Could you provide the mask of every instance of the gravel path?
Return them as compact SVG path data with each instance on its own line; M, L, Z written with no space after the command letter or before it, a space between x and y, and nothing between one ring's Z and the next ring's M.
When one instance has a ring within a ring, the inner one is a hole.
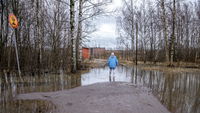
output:
M56 107L56 109L51 112L56 113L169 113L169 111L159 102L147 88L130 83L118 82L106 82L104 83L96 83L91 85L78 87L73 89L59 91L53 92L45 92L35 93L21 94L16 96L15 99L20 99L25 100L29 99L34 100L50 100Z

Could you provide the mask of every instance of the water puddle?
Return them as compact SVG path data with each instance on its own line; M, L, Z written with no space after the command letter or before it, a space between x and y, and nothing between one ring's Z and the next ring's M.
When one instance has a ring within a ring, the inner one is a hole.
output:
M45 113L49 112L48 113L55 109L56 109L56 105L55 107L51 102L42 100L16 100L18 101L7 102L10 104L2 103L1 104L1 113Z
M48 92L57 91L65 89L70 89L81 86L88 85L99 82L108 82L108 81L112 82L116 81L129 82L136 84L142 85L148 87L153 94L157 97L160 102L168 108L170 112L177 113L195 113L200 112L200 73L165 73L157 71L142 70L139 68L135 67L132 69L125 66L118 66L116 70L115 78L113 78L113 74L109 79L109 68L106 66L102 68L95 68L88 70L88 73L81 74L81 72L74 75L70 75L66 74L62 71L58 74L50 74L46 73L39 77L37 76L28 76L23 77L24 83L18 84L19 78L14 74L4 79L0 78L0 113L9 112L23 113L30 112L34 113L37 112L48 112L57 108L53 104L47 101L35 100L20 100L16 101L12 99L18 94L36 92Z
M81 80L82 86L100 82L106 82L116 80L114 81L128 82L132 82L133 80L132 71L133 70L124 66L118 66L116 70L115 71L115 76L113 79L113 74L111 74L111 79L110 81L109 74L109 67L107 66L103 68L95 68L90 70L89 73L82 74L82 76Z

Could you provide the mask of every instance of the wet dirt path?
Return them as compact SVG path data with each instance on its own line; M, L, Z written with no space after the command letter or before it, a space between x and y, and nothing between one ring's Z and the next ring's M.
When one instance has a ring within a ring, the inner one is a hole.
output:
M39 93L21 94L14 98L16 99L43 100L47 100L51 101L55 106L56 104L56 109L51 112L62 113L169 113L169 111L151 94L147 88L137 85L131 84L133 83L115 82L105 82L101 83L97 83L90 85L80 87L68 90L56 91L58 92Z

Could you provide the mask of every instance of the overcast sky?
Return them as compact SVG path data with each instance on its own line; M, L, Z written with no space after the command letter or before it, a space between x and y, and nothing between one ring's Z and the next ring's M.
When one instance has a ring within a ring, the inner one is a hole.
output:
M100 47L105 47L106 49L111 48L113 49L117 47L118 46L120 45L116 43L118 42L117 41L116 39L118 35L116 33L116 20L114 16L112 17L110 17L106 18L106 17L98 19L96 22L96 23L98 30L99 31L97 31L91 35L91 42L87 43L85 43L87 46L92 47L99 47L100 44ZM107 7L110 9L113 9L122 7L122 3L121 0L113 0L113 3ZM187 1L193 2L196 0L184 0Z
M94 47L95 46L99 47L100 44L100 47L104 47L108 48L110 47L115 48L117 47L117 43L116 36L117 38L116 29L116 21L114 16L112 17L107 17L109 18L104 17L100 19L98 19L96 23L98 30L99 31L97 31L91 35L92 39L91 37L91 42L88 44L89 43L85 43L90 46L90 47ZM119 8L121 6L121 2L120 1L122 0L115 0L114 3L112 3L109 7L108 5L109 9Z

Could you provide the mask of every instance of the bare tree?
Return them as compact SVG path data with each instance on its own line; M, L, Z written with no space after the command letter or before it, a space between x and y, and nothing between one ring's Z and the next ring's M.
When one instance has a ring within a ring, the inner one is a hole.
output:
M163 0L161 2L162 6L163 18L164 30L165 42L165 46L166 60L168 66L170 64L168 63L169 61L169 55L168 44L167 31L167 26L166 19L165 6L165 1Z
M135 30L134 13L135 15L134 9L133 2L132 0L130 1L123 0L124 6L123 4L122 12L122 16L119 16L117 19L117 32L119 35L118 39L117 37L118 43L119 43L124 45L127 49L128 50L132 50L132 58L134 55L133 56L135 49L134 41L136 40L134 40ZM129 46L130 44L131 46L131 47ZM128 4L130 3L131 5Z
M78 21L78 26L76 40L76 68L79 69L80 69L80 60L81 62L80 53L80 48L83 47L79 45L81 45L82 33L82 7L83 3L82 5L83 1L81 0L79 0L79 12L78 16L79 14Z
M174 47L175 33L175 24L176 18L176 14L175 7L176 9L175 4L175 0L173 0L173 26L172 30L171 43L171 59L170 66L173 66L173 62L174 58L173 60L174 56Z
M76 56L75 51L75 39L74 34L75 26L74 28L75 20L74 19L75 15L74 6L75 8L74 4L75 6L75 1L74 0L70 0L70 32L71 46L71 72L73 72L73 74L76 70L76 58L75 54Z

